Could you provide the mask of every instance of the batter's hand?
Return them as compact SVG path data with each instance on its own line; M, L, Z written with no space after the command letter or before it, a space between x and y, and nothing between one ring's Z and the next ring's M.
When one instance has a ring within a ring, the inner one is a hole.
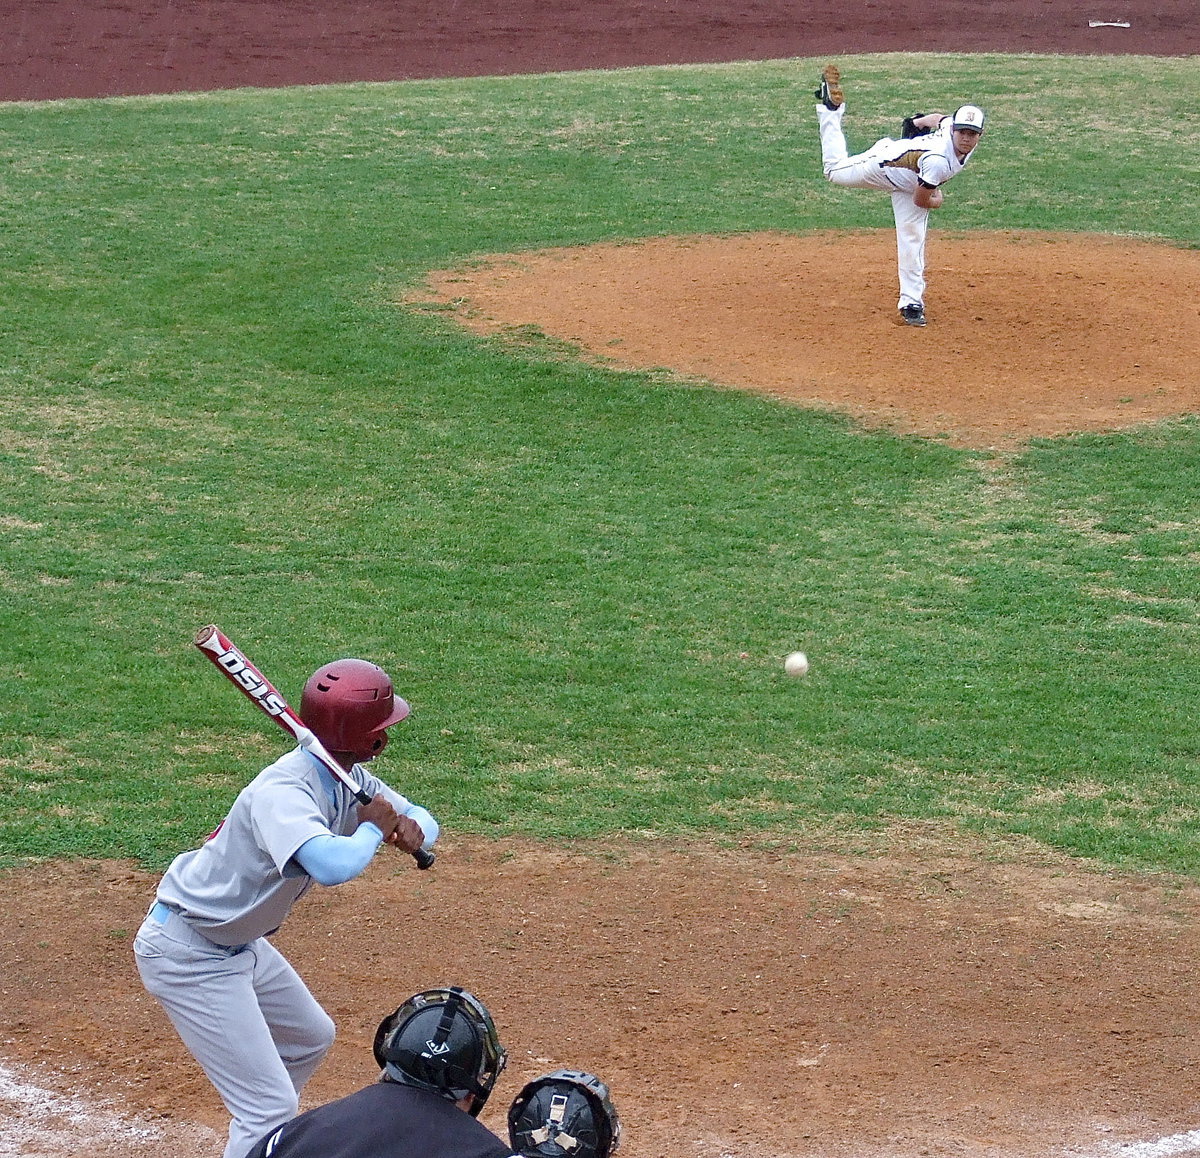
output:
M410 816L400 816L393 830L385 836L385 842L409 854L415 853L422 845L425 839L425 835L422 829Z
M402 818L382 794L378 794L367 804L358 806L358 823L372 822L384 835L384 839L388 840L390 835L395 829Z

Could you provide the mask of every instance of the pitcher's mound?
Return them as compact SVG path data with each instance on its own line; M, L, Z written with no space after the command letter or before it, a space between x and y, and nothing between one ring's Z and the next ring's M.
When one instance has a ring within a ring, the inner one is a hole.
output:
M1200 409L1200 252L1109 236L1006 232L930 235L926 329L897 325L894 233L882 230L839 234L668 238L496 256L474 267L431 274L428 284L437 303L454 305L463 324L483 333L530 326L621 368L659 368L804 404L837 407L864 422L983 448L1009 446L1032 437L1114 429Z

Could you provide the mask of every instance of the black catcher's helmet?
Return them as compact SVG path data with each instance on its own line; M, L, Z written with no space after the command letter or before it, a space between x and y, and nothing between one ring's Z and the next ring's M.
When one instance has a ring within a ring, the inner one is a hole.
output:
M607 1086L593 1074L578 1071L559 1070L528 1082L514 1100L508 1114L510 1145L515 1152L528 1158L607 1158L619 1147L620 1123Z
M375 1036L374 1054L387 1079L433 1092L455 1102L470 1094L475 1096L470 1114L479 1115L507 1059L490 1014L478 999L458 986L424 991L413 996L380 1023Z

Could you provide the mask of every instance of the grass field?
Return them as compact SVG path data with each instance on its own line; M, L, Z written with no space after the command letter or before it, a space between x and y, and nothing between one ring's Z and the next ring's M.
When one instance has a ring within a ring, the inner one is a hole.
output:
M86 854L135 858L154 867L207 831L282 740L189 645L197 627L215 621L292 697L322 659L352 652L381 662L415 706L377 770L455 830L565 838L630 831L789 843L908 818L1018 835L1109 863L1200 873L1200 746L1194 713L1200 686L1200 425L1189 417L1130 434L1043 441L1001 465L939 443L861 431L847 420L645 374L613 372L463 334L449 321L398 304L425 271L497 252L665 234L889 226L887 200L846 196L821 182L811 107L814 61L0 106L3 210L0 259L0 615L7 677L0 686L0 859ZM1150 107L1142 58L884 56L846 59L851 146L865 146L922 104L976 101L989 109L990 131L941 226L1114 232L1194 247L1200 212L1200 62L1158 59ZM779 662L794 647L811 653L812 676L788 681Z

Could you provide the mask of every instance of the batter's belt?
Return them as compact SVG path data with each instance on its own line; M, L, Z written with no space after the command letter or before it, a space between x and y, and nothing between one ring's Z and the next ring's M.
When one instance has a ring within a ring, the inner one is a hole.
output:
M197 930L182 914L178 908L157 900L149 910L148 918L168 930L171 938L200 949L210 950L216 949L228 956L233 956L247 948L247 944L227 946L213 941Z

